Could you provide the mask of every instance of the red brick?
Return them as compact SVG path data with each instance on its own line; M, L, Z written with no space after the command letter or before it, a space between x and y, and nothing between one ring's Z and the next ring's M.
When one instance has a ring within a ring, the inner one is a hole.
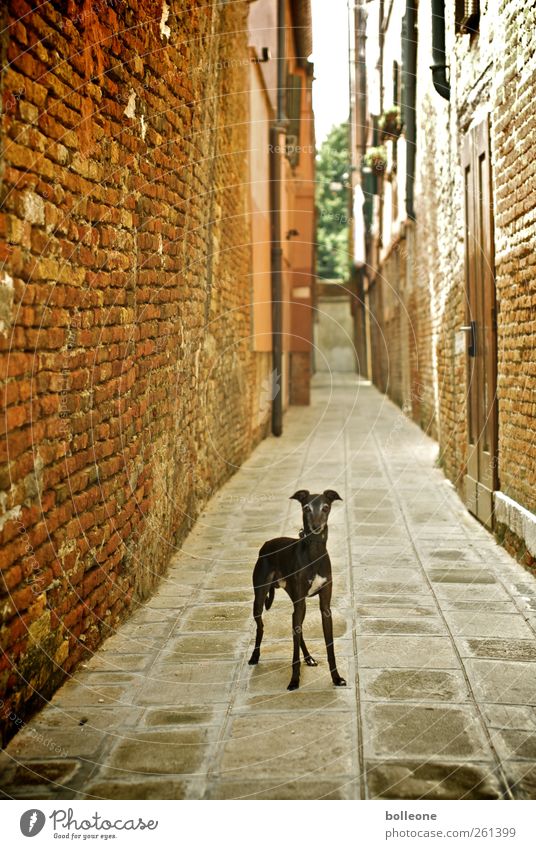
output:
M7 523L0 564L14 600L27 617L12 616L7 633L9 655L22 661L27 650L26 624L42 612L44 600L53 610L50 639L60 623L96 647L99 637L98 617L109 609L112 628L126 614L149 571L157 579L167 568L169 550L160 540L173 538L183 514L196 517L206 501L194 485L195 471L207 478L205 492L213 491L228 475L229 463L239 464L259 437L251 428L256 387L270 368L267 356L261 369L247 342L236 360L236 341L250 338L251 316L249 310L251 271L247 156L224 156L248 148L248 4L243 0L222 6L220 23L226 38L210 39L210 19L199 0L192 0L191 15L176 18L174 40L164 44L157 27L162 3L104 4L98 25L108 37L98 38L60 14L58 3L39 5L13 0L6 15L6 50L15 63L3 72L4 91L24 93L14 113L4 114L6 139L0 164L7 191L0 223L1 260L14 281L13 327L0 358L0 380L6 381L6 432L0 435L1 482L20 495L27 534L13 535L15 523ZM227 317L211 330L224 384L219 395L204 392L211 378L209 355L204 351L207 293L205 277L211 247L206 229L211 193L218 197L217 238L226 249L213 284L211 310ZM198 62L208 64L211 49L230 62L226 77L191 75L189 54L176 49L176 43L195 43L199 46ZM144 113L148 137L140 139L140 122L124 118L129 90L137 91L137 115ZM170 483L169 466L179 459L187 471L172 498L160 500ZM211 167L212 126L230 127L218 142L221 163ZM86 650L73 637L65 667L73 669ZM36 688L54 670L52 658L27 685ZM15 674L0 698L18 698L23 694ZM114 580L127 548L132 556L119 584ZM131 16L143 20L142 35L132 32ZM119 77L103 73L95 83L90 74L116 67ZM209 420L212 432L195 440ZM144 54L143 81L137 58ZM251 388L244 400L241 383ZM53 575L59 584L47 590ZM36 601L36 589L47 597Z

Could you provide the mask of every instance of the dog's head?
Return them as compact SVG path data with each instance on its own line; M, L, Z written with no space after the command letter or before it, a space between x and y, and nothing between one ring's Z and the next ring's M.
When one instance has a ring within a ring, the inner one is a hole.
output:
M329 515L333 501L342 499L335 490L329 489L320 494L312 494L307 490L299 490L290 497L300 502L302 506L304 532L307 534L319 534L326 528Z

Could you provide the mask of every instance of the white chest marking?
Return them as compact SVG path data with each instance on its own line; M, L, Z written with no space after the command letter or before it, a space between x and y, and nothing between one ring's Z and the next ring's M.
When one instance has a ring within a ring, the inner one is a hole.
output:
M323 585L327 582L327 578L321 576L317 574L314 578L307 594L309 596L313 595L322 588Z

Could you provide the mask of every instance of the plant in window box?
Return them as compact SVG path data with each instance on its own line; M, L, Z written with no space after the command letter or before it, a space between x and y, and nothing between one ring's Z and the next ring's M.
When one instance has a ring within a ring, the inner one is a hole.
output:
M383 140L389 140L396 141L400 135L402 128L401 112L399 106L392 106L384 110L378 121L378 125L382 135Z
M384 173L387 166L387 152L385 146L381 145L374 147L369 147L366 152L364 158L364 165L370 168L377 175Z

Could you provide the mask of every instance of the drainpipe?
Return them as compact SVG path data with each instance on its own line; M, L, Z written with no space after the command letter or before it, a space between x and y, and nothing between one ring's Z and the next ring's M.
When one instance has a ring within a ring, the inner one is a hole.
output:
M271 285L272 307L272 364L273 368L272 389L272 434L279 437L282 433L283 390L282 381L282 298L283 292L282 279L281 212L281 187L282 173L281 138L286 129L285 100L285 35L286 31L285 20L285 0L277 0L277 93L276 116L270 129L271 175Z
M431 67L433 79L433 83L436 90L444 99L450 100L450 84L446 76L445 33L445 4L444 0L431 0L432 12L432 55L433 63Z
M367 76L366 53L366 28L367 14L365 10L363 0L358 0L357 8L358 22L356 29L358 33L359 43L359 49L358 60L359 64L358 87L358 92L360 100L360 144L359 155L361 164L366 150L367 107Z
M404 77L403 93L404 91L403 118L405 127L406 149L406 215L411 220L415 220L414 195L415 164L416 158L416 89L417 55L416 0L406 0L404 51L403 71Z

